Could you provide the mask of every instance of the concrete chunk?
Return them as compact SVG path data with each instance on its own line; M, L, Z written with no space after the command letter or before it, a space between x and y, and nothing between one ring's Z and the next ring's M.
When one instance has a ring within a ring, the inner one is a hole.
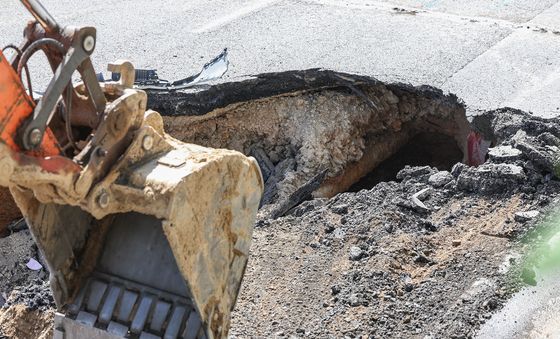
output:
M495 162L506 162L518 160L521 157L522 153L520 150L507 145L505 146L500 146L494 147L489 149L488 154L490 159Z
M536 210L530 210L532 211L519 212L515 213L514 218L516 221L521 222L526 222L534 219L539 216L540 212Z
M437 187L435 188L444 186L448 183L454 179L450 172L446 171L441 171L434 174L429 177L428 181L432 186Z

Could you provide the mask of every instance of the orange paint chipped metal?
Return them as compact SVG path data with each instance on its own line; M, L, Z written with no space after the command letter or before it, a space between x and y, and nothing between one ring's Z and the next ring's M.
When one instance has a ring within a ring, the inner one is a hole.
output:
M22 151L15 139L19 128L23 125L24 121L33 114L34 103L27 94L17 74L0 51L0 142L3 142L16 152ZM38 150L31 152L25 152L29 155L38 156L51 156L60 154L60 150L51 129L47 129L40 146Z

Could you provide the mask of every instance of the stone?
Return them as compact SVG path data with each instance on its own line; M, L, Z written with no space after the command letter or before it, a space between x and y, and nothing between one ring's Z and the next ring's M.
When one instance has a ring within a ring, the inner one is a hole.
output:
M429 187L428 187L419 191L413 195L410 199L412 206L412 208L418 212L427 212L431 210L421 201L424 200L432 193L433 189Z
M346 204L339 204L332 206L331 210L335 213L338 214L342 215L347 213L348 211L348 205Z
M400 180L416 177L417 177L428 174L432 172L432 170L429 166L413 167L406 165L405 168L399 171L396 176L397 179Z
M349 256L351 261L356 261L362 258L364 254L361 248L360 248L356 246L352 246L350 249L350 254Z
M460 245L461 245L461 241L459 240L453 240L452 242L452 246L456 247Z
M522 152L518 149L508 145L503 146L499 146L495 147L489 149L488 154L491 161L498 162L510 162L518 160L521 158Z
M464 169L468 167L468 166L462 163L457 163L452 167L451 172L452 176L456 178L460 175L463 170Z
M354 294L350 295L349 299L348 299L350 306L354 307L362 305L363 302L361 297L357 294Z
M526 132L520 129L512 138L513 145L522 152L523 155L533 163L537 167L548 172L554 173L557 167L559 150L557 146L548 145L545 147L540 146L539 141L532 137L528 136Z
M540 213L539 211L535 210L530 210L532 211L519 212L515 213L514 218L515 221L520 222L526 222L536 218Z
M469 167L464 169L458 177L457 182L457 187L461 190L469 192L476 192L484 194L491 194L504 192L518 188L520 184L526 182L527 177L522 167L512 164L499 163L499 164L487 163L477 167Z
M414 209L415 210L419 212L427 212L431 210L420 200L414 195L411 197L411 201Z
M428 183L437 188L440 187L444 186L450 182L454 179L451 173L447 171L441 171L431 175L428 179Z

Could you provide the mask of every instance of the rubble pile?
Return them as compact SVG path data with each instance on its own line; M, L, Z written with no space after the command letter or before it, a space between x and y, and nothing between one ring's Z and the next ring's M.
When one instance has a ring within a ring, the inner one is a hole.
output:
M524 248L520 241L556 203L560 186L554 164L558 151L559 121L535 118L526 113L508 109L500 109L483 115L494 133L487 163L476 168L457 163L449 172L428 166L406 167L398 172L394 181L380 183L371 189L339 194L331 199L316 199L305 202L292 210L288 216L274 220L265 218L259 221L251 258L233 321L232 334L239 337L259 336L360 337L469 337L523 284L518 268ZM510 121L515 121L515 128L511 128Z

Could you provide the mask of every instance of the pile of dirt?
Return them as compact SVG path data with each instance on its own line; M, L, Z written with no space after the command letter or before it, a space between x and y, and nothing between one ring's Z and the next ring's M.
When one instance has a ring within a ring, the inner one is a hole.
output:
M39 253L30 233L26 228L0 239L0 338L6 337L11 338L52 338L52 323L55 306L48 280L48 273L46 269L33 270L26 266L30 259L40 261Z
M37 281L43 281L48 280L48 273L45 268L37 270L32 270L26 266L30 259L39 261L40 257L32 237L28 230L23 230L4 238L0 238L0 295L4 300L8 299L12 291L17 287L23 287L34 283Z
M0 337L13 338L22 338L47 339L53 337L53 330L52 325L54 314L54 310L34 310L26 307L25 305L18 304L7 308L0 309Z
M523 283L517 267L524 250L520 240L557 201L560 185L554 173L554 160L558 154L559 121L538 119L519 111L505 109L488 113L486 122L496 133L494 140L499 147L490 149L490 159L482 166L472 168L457 163L449 173L430 167L407 167L398 173L396 182L382 182L370 190L340 194L329 200L317 199L306 202L291 211L289 216L277 219L261 219L255 232L249 264L232 323L231 335L238 337L262 336L353 337L470 337ZM518 122L515 129L506 129L513 120Z

